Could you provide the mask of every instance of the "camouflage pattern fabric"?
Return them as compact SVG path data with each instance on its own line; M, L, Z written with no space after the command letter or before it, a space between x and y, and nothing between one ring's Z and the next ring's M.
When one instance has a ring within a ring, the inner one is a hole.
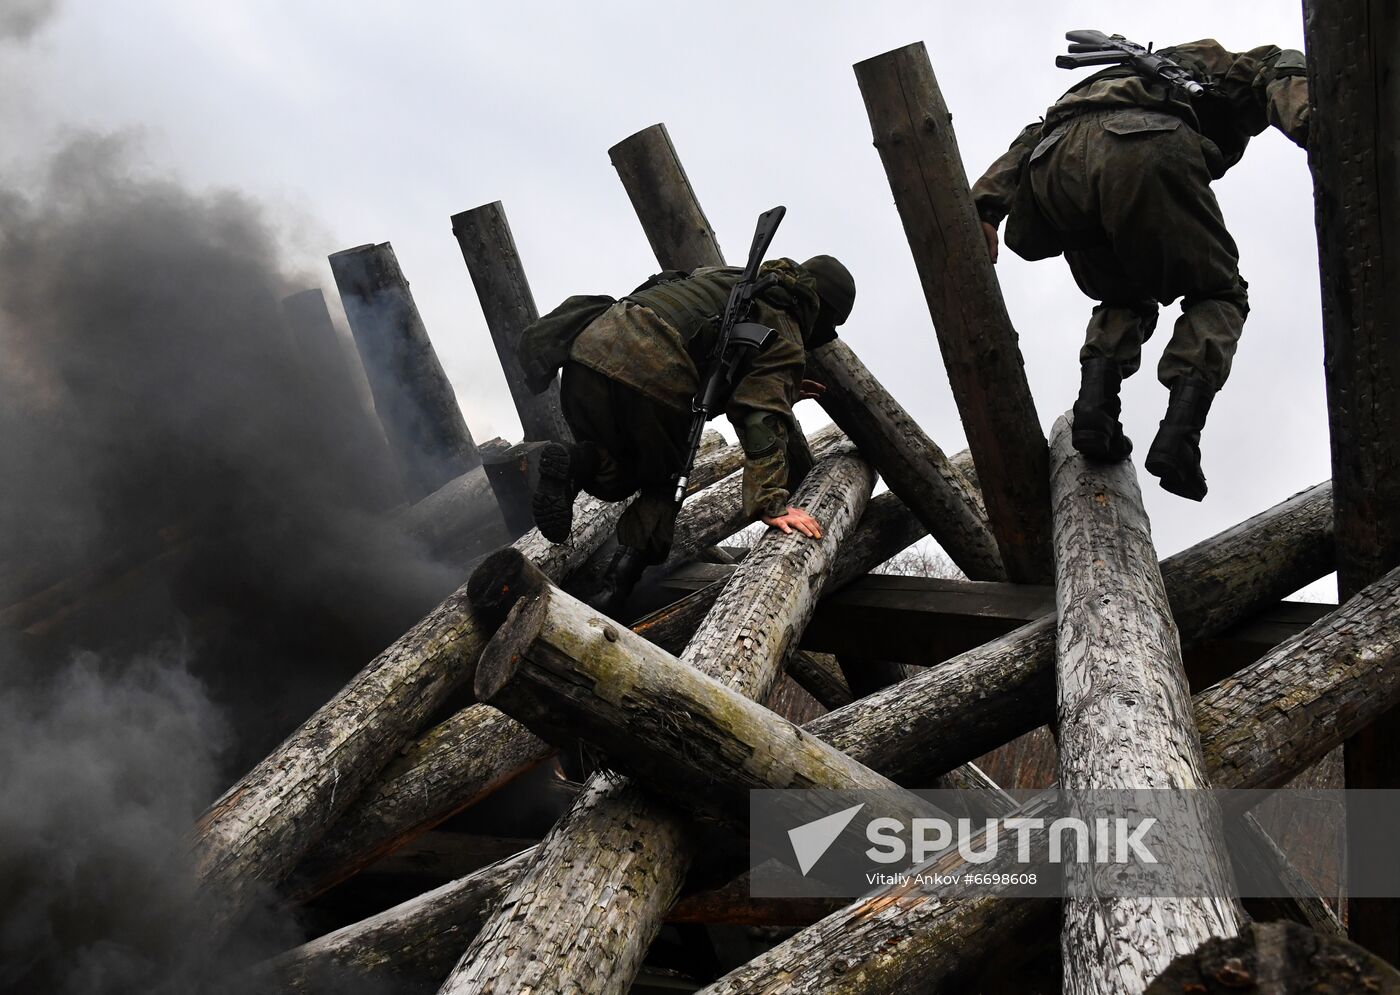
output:
M781 515L811 461L792 409L798 399L805 362L805 341L820 306L811 276L789 259L766 262L762 270L772 281L756 304L753 319L777 330L777 339L758 354L734 392L726 412L745 449L744 512L752 518ZM699 369L718 335L718 315L680 316L673 324L639 302L643 293L609 308L574 340L570 361L638 394L662 411L680 416L677 450L683 445L693 399L698 388ZM734 279L738 271L703 268L692 274L697 279ZM677 470L681 456L676 454L665 473L667 478ZM565 413L577 438L585 440L566 407ZM592 420L607 420L600 412ZM589 418L579 409L581 422Z
M1246 282L1239 276L1237 250L1209 184L1239 160L1250 138L1273 124L1301 146L1306 144L1308 117L1307 87L1301 54L1269 46L1232 54L1212 40L1162 50L1212 85L1213 94L1193 99L1164 82L1142 78L1116 66L1074 88L1047 111L1045 120L1026 127L972 189L980 218L996 226L1006 216L1022 182L1029 184L1040 212L1064 240L1066 259L1081 290L1097 301L1080 358L1115 357L1125 377L1138 369L1142 344L1155 327L1158 304L1183 299L1183 311L1157 369L1160 380L1168 386L1182 375L1200 376L1218 390L1227 378L1248 309Z

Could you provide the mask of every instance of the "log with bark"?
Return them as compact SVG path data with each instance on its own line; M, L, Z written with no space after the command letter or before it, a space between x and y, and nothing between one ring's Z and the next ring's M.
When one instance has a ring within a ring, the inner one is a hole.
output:
M390 243L364 245L332 254L329 261L374 398L375 408L399 468L408 500L415 501L481 464L480 456L457 402L456 397L429 338Z
M906 681L816 719L811 726L816 734L847 752L859 743L882 752L872 767L916 788L933 776L976 757L1054 719L1055 617L1053 613L985 646L953 658ZM1174 619L1185 643L1218 632L1332 570L1331 484L1319 484L1250 519L1165 560L1161 568Z
M524 328L537 319L538 312L501 202L497 201L452 216L452 228L472 280L527 441L566 440L572 437L564 418L560 404L558 379L542 393L534 393L527 385L517 355L517 345Z
M272 753L209 807L197 824L192 842L200 884L215 899L211 927L221 929L241 916L248 904L283 880L454 691L469 686L483 640L464 588L455 592L355 676L344 689L300 726ZM575 528L566 543L553 545L534 530L517 540L514 547L554 581L569 576L613 530L623 507L582 496L576 509Z
M976 463L987 511L1008 577L1017 582L1049 583L1052 573L1046 443L1027 380L1016 333L1011 324L977 216L948 110L922 41L859 63L854 67L879 153L912 251L968 443Z
M353 790L342 781L340 798L352 803L332 827L320 826L314 845L290 890L297 898L313 896L421 832L428 830L534 765L553 752L521 726L486 706L471 706L429 731L386 769L376 768L371 784L358 799L344 793ZM568 543L552 546L533 529L512 546L537 569L520 580L521 585L568 578L578 571L609 536L624 506L582 495L576 505L575 529ZM447 635L420 648L403 640L385 653L425 653L416 666L455 668L453 688L436 690L432 706L419 707L392 730L398 738L413 721L419 724L454 690L466 690L482 643L468 607L466 585L440 607L436 623ZM411 655L382 676L374 676L375 663L359 677L377 685L401 673L410 673ZM730 460L726 450L715 450L696 465L706 479L715 479L710 465ZM449 625L461 628L463 646L451 646ZM315 717L299 733L313 742ZM327 720L341 726L351 720L337 712ZM399 739L383 756L392 757L405 743ZM681 521L691 513L682 508Z
M1364 687L1368 672L1358 660L1385 614L1375 608L1365 631L1347 637L1350 614L1324 620L1329 627L1289 641L1320 635L1306 662L1272 678L1261 662L1196 698L1195 709L1214 783L1227 787L1252 786L1239 775L1221 776L1227 766L1259 768L1277 753L1283 757L1259 786L1274 786L1287 782L1286 770L1308 767L1312 755L1345 736L1345 728L1329 727L1324 744L1294 732L1311 733L1311 715L1336 715L1336 706L1350 699L1370 708ZM1331 518L1328 485L1321 485L1166 562L1164 574L1169 590L1202 587L1224 598L1223 615L1187 599L1178 613L1203 626L1227 624L1242 599L1266 602L1278 596L1277 584L1304 583L1310 570L1326 570ZM444 962L443 943L466 944L486 913L478 902L494 903L499 893L491 890L482 898L481 879L519 870L487 868L472 880L437 891L431 900L412 901L287 954L279 963L297 977L315 978L328 966L373 976L418 970L417 958L434 959L426 974L444 977L454 953ZM867 766L909 786L925 786L933 773L966 760L969 749L930 751L963 712L997 712L1014 706L1015 698L1006 694L968 695L955 708L933 709L925 693L875 695L848 708L841 723L822 716L803 727ZM1029 902L968 909L959 921L978 928L991 924L1011 927L1037 915L1052 930L1059 905ZM821 960L822 943L832 943L864 918L849 911L803 954L825 965L833 984L841 982L870 954L857 944L855 953ZM948 958L947 980L980 963L976 950L959 956L957 935L934 946L935 954ZM870 975L872 992L898 991L899 966L880 960ZM1314 679L1321 693L1308 694L1309 669L1323 668L1334 650L1338 655L1336 684ZM906 943L897 914L891 914L869 949L887 941ZM1053 679L1048 673L1041 693L1048 719L1053 717ZM892 711L916 709L914 722L879 722ZM1043 666L1052 668L1054 640L1052 620ZM1386 640L1375 640L1377 666L1385 663ZM1202 720L1216 709L1224 709L1218 728ZM852 985L834 992L866 990ZM926 765L925 756L945 758ZM813 981L810 991L827 991ZM923 676L904 683L921 685ZM1256 732L1263 734L1255 754Z
M1307 150L1315 187L1315 220L1318 240L1324 353L1335 501L1339 593L1343 599L1400 562L1400 367L1400 251L1396 247L1400 183L1395 146L1400 133L1400 11L1382 0L1309 0L1303 5L1311 108ZM1345 745L1346 787L1353 789L1400 788L1400 713L1385 717ZM1354 939L1393 962L1400 962L1400 899L1367 898L1352 900L1349 928Z
M819 403L874 466L891 490L899 496L958 567L974 580L1005 580L1006 574L980 495L894 397L878 381L844 340L838 338L808 354L808 372L826 387Z
M1236 937L1211 939L1192 952L1180 956L1147 988L1146 995L1236 995L1242 991L1270 995L1400 995L1400 971L1363 948L1334 935L1320 934L1294 923L1256 923L1248 926Z
M655 124L629 137L610 149L609 156L639 217L659 265L666 270L690 270L701 266L724 265L723 256L713 230L696 198L664 124Z
M1134 789L1195 789L1208 787L1180 647L1132 462L1105 463L1086 459L1071 446L1071 417L1061 415L1050 436L1051 493L1058 615L1056 680L1060 785L1070 793ZM1161 898L1096 897L1092 866L1075 863L1068 866L1061 938L1066 995L1140 994L1171 961L1212 937L1233 936L1240 926L1231 871L1218 811L1203 804L1197 818L1183 817L1159 843L1163 866L1189 870L1208 890L1202 893L1166 891Z
M694 852L685 821L640 786L608 771L593 777L583 799L544 841L536 860L479 933L441 989L445 994L531 987L538 991L583 990L600 993L627 991L678 893ZM767 695L815 605L844 537L853 530L870 495L875 477L869 466L844 447L823 456L799 490L795 500L823 524L822 540L770 531L742 563L684 652L682 660L752 699ZM577 910L576 916L560 916L560 908Z
M1195 696L1193 709L1211 785L1227 789L1278 787L1319 760L1351 734L1400 702L1400 572L1398 568L1300 635L1287 641L1239 674ZM1041 929L1052 929L1054 909L1038 902L988 896L945 901L911 886L881 889L831 915L707 988L704 995L741 995L780 988L791 995L878 995L918 991L963 991L962 980L992 957L1000 956L1009 930L1039 916ZM955 854L924 870L945 874L959 874L972 867ZM1049 794L1038 796L1016 811L1022 815L1045 808ZM1001 869L995 861L977 866L984 873Z

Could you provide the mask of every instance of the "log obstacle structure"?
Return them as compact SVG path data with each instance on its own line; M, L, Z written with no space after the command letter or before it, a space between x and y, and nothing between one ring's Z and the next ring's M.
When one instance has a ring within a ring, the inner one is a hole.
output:
M1390 160L1362 168L1391 119L1367 112L1355 128L1319 127L1310 153L1318 190L1334 476L1184 551L1159 559L1131 464L1090 465L1072 451L1064 417L1046 440L972 206L950 115L922 45L907 46L855 66L873 134L913 255L970 449L948 457L858 356L859 327L808 355L831 425L808 434L817 462L794 499L822 522L822 540L767 531L747 551L715 549L743 527L739 449L717 445L698 467L656 588L670 600L644 616L608 620L586 607L622 506L581 496L567 544L508 530L387 245L332 257L391 453L431 453L433 471L404 472L406 526L478 562L466 583L377 658L204 814L192 845L221 930L259 902L326 903L415 841L475 840L460 876L314 938L255 968L260 991L622 992L667 989L726 995L1060 990L1077 992L1298 991L1302 976L1337 991L1394 991L1394 971L1341 938L1338 918L1252 815L1208 810L1177 844L1203 869L1212 897L1119 898L1074 891L1055 901L996 892L927 894L911 882L875 886L858 900L752 897L742 843L748 791L779 787L967 789L969 811L1013 819L1048 814L1058 793L1008 794L973 763L1021 736L1051 726L1060 788L1281 788L1346 740L1354 783L1384 784L1385 770L1357 739L1400 705L1400 578L1388 490L1400 409L1384 294L1365 285L1387 271L1378 216L1396 198ZM529 443L566 434L555 388L536 396L520 389L513 344L537 311L501 204L454 215L453 226ZM664 126L653 125L608 152L662 268L723 265L723 253ZM1346 108L1353 88L1370 86L1381 109L1394 51L1348 45L1347 19L1368 4L1306 5L1313 74L1329 73L1318 102ZM504 788L541 775L562 751L590 758L551 829L468 838L461 825ZM887 559L930 535L967 578L897 579L878 574ZM1304 607L1280 600L1340 568L1342 604ZM923 868L944 874L1015 869L1006 850L984 865L949 851ZM1377 902L1352 923L1355 940L1393 959L1376 927L1389 908ZM1230 881L1278 881L1282 898L1235 902ZM739 955L724 929L752 928ZM1248 827L1241 844L1219 829L1238 820Z

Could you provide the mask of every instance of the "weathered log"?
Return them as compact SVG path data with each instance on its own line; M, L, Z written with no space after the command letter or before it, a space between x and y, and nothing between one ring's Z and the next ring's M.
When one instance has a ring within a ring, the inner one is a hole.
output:
M893 398L844 341L838 338L808 354L809 373L826 386L819 403L874 466L881 476L963 572L974 580L1004 580L1006 575L981 497L897 400Z
M210 807L197 823L193 844L199 881L216 900L215 928L238 918L255 896L283 880L352 803L455 690L470 685L483 639L465 590L460 588L356 675L346 687ZM534 530L517 540L513 547L554 581L567 577L614 529L623 506L582 496L576 509L575 528L567 543L552 545Z
M866 788L897 791L899 786L777 716L737 690L655 646L641 636L601 618L582 603L555 589L521 600L482 654L475 680L475 695L525 724L539 735L559 741L581 739L602 749L611 765L686 809L697 809L742 824L750 790L765 788Z
M1193 705L1212 782L1218 787L1269 787L1287 783L1289 771L1303 770L1400 695L1400 633L1394 619L1400 576L1392 576L1388 603L1384 589L1346 606L1231 679L1196 696ZM1002 930L1037 917L1042 928L1053 928L1059 904L992 901L910 905L884 900L843 909L754 965L753 973L738 972L715 989L716 993L761 991L764 977L790 977L793 992L855 993L901 992L946 983L974 967ZM493 867L290 952L277 962L290 978L319 978L328 966L362 975L391 977L409 971L441 979L464 943L522 865L518 857L510 867ZM855 734L840 742L822 727L831 725L823 716L804 728L883 774L923 782L929 772L907 761L902 742ZM1269 534L1275 521L1288 544L1317 542L1290 514L1274 509L1242 531ZM1324 484L1312 527L1325 534L1331 515ZM1185 584L1216 557L1187 555L1193 567L1176 575ZM1250 547L1237 536L1207 541L1217 551ZM993 698L966 709L995 711L1005 701ZM878 735L910 737L921 728L917 722L902 733L885 728ZM896 706L867 702L856 703L882 712ZM1317 502L1318 488L1299 497ZM902 699L905 706L922 699L912 694ZM982 929L992 931L986 944L980 938Z
M412 838L424 832L552 756L556 748L533 735L513 719L482 703L461 710L419 738L401 755L387 765L371 787L360 796L305 859L282 891L292 900L305 901L349 877Z
M364 245L330 255L330 264L374 399L375 408L400 471L408 500L415 501L482 462L454 393L431 342L390 243Z
M1315 219L1318 239L1324 349L1337 538L1338 588L1343 599L1400 562L1400 345L1400 225L1400 167L1394 149L1400 133L1400 12L1391 4L1370 0L1321 3L1311 0L1304 4L1309 93L1312 108L1307 149L1315 187ZM1400 713L1384 717L1345 745L1346 787L1354 789L1400 788ZM1353 899L1349 924L1353 939L1393 962L1400 962L1400 899Z
M1091 462L1072 449L1070 417L1062 414L1052 429L1049 444L1058 619L1056 679L1060 784L1067 791L1208 788L1180 647L1132 462ZM1067 867L1062 933L1064 989L1068 995L1137 995L1174 959L1213 937L1237 934L1241 922L1232 899L1233 881L1218 813L1204 806L1199 819L1186 818L1161 844L1164 866L1191 869L1211 891L1201 896L1156 898L1094 897L1091 866L1074 863Z
M397 513L396 522L402 531L419 542L434 557L445 562L463 564L511 540L501 509L488 479L485 468L479 466L454 478L420 500Z
M533 986L539 991L583 990L600 993L626 991L680 889L694 851L683 820L641 787L610 773L595 775L586 796L543 842L539 856L480 932L441 990L446 993L493 990L499 979L510 979L511 990ZM767 695L814 607L844 537L853 530L867 502L875 478L869 466L843 447L823 456L794 499L824 524L822 540L770 531L742 563L684 652L682 660L753 699ZM581 911L574 928L563 927L558 909L575 907Z
M879 151L918 271L967 439L975 460L990 522L1009 578L1021 582L1049 582L1052 573L1046 444L1026 377L1016 332L1011 324L975 210L948 109L939 88L922 41L855 64L855 72Z
M1235 937L1211 939L1192 952L1180 956L1146 989L1147 995L1235 995L1243 990L1266 995L1400 995L1400 972L1377 956L1335 935L1320 934L1294 923L1253 923Z
M1400 572L1398 568L1300 635L1284 643L1236 676L1196 696L1192 702L1209 780L1217 788L1265 788L1278 786L1318 761L1351 734L1400 702ZM920 892L915 886L881 889L834 913L704 990L705 995L745 995L777 985L792 995L877 995L919 991L959 991L958 978L1001 950L1008 929L1029 917L1041 917L1040 929L1052 926L1053 910L1033 902L986 897L948 901ZM954 855L934 865L939 874L959 873L970 866ZM1018 814L1039 810L1050 796L1041 794L1018 809ZM984 873L1002 869L995 861L977 866Z
M423 736L404 756L377 775L372 785L352 805L302 866L290 890L297 898L308 898L464 808L554 752L519 725L486 706L470 706ZM539 570L522 571L515 584L515 594L539 584L541 576L562 580L578 572L591 557L584 555L586 548L601 546L624 507L581 495L576 506L576 528L568 544L552 546L533 530L514 544L524 564L540 564ZM730 461L728 450L714 450L696 465L704 479L714 479L713 465ZM462 666L473 667L480 642ZM493 628L504 616L504 610L491 620ZM690 514L688 506L681 511L681 522Z
M539 316L501 201L497 201L452 216L452 228L472 280L527 441L568 439L572 437L561 411L558 379L545 391L535 395L527 385L517 355L517 347L522 331Z
M881 753L870 765L900 782L916 787L930 777L976 757L1024 733L1053 721L1055 618L1053 613L985 646L953 658L902 683L820 717L811 724L815 734L847 752L861 742ZM1185 643L1219 631L1332 570L1330 484L1319 484L1250 519L1163 561L1162 572L1176 623Z
M827 654L801 651L790 655L788 663L788 673L819 702L828 710L844 706L855 699L834 657Z
M1257 921L1291 920L1321 933L1344 936L1345 930L1335 912L1317 893L1251 813L1243 815L1246 831L1231 834L1230 856L1236 880L1245 896L1242 901L1251 918ZM1252 895L1270 895L1281 884L1287 895L1276 897L1248 897Z
M662 269L688 270L701 266L724 265L724 259L714 232L696 198L664 124L655 124L629 137L610 149L609 156L639 217L652 249Z

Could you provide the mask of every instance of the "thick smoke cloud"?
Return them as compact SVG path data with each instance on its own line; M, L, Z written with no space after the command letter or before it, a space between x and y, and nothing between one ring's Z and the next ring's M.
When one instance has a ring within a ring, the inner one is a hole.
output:
M57 12L58 0L5 0L0 6L0 40L9 40L26 41L31 37Z
M235 194L198 194L142 171L127 140L89 137L68 144L34 183L0 185L0 573L0 927L0 987L10 990L92 993L216 989L208 974L226 974L251 955L247 937L224 963L193 941L192 887L181 841L202 808L461 579L384 524L393 474L346 410L344 372L307 359L280 320L278 301L311 281L288 272L270 222L258 206ZM287 924L265 919L256 928L275 937L264 952L285 946Z

